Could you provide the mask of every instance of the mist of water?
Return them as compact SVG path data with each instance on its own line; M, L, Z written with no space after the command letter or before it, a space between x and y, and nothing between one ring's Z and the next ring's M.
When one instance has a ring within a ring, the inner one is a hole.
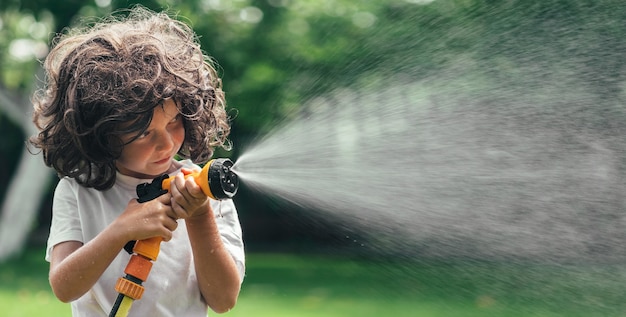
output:
M555 263L561 268L550 273L520 270L510 275L494 275L491 291L498 293L496 284L508 284L501 279L516 275L535 290L526 289L534 302L540 297L560 302L550 289L560 287L575 295L565 300L604 316L619 311L626 273L621 269L602 265L623 264L626 259L625 175L626 167L626 113L624 109L626 82L623 73L623 41L610 35L615 20L601 14L577 15L575 23L567 18L565 7L556 7L524 21L513 7L493 15L479 28L461 23L450 37L479 32L484 42L470 44L464 52L445 56L435 71L420 69L420 61L436 54L438 49L409 36L399 40L394 54L384 61L384 68L370 69L383 80L365 81L355 78L353 85L345 85L303 101L301 112L246 148L233 167L244 183L267 195L273 195L316 211L318 217L330 218L364 234L363 247L418 258L470 258L490 261ZM382 26L377 34L383 39L398 34ZM521 287L518 281L500 291L505 292ZM520 25L516 28L507 27L513 19ZM604 12L617 12L621 9L603 8ZM568 6L582 4L574 0Z
M622 210L621 154L612 147L620 139L592 130L584 131L570 125L569 118L562 114L537 114L549 106L579 104L592 105L593 98L579 86L549 95L515 95L495 89L488 80L466 86L467 77L432 79L416 82L394 82L389 87L363 92L351 89L341 89L309 101L301 117L279 128L245 151L235 164L235 170L246 184L301 205L318 209L346 223L373 233L377 240L398 247L412 246L423 254L490 256L510 255L527 257L562 258L598 256L624 257L626 219Z

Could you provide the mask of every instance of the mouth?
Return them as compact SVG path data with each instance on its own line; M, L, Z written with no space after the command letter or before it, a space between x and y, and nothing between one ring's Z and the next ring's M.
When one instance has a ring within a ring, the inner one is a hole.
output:
M166 163L170 161L172 159L168 157L165 158L161 160L153 162L158 165L161 165Z

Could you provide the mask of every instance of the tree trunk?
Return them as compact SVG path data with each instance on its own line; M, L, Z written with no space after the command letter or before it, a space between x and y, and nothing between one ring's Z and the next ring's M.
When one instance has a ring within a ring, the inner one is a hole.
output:
M26 145L23 149L18 167L9 182L9 186L0 210L0 262L21 252L25 245L37 216L42 199L45 195L50 178L53 174L51 170L45 166L40 156L31 154ZM30 99L22 98L16 102L10 97L8 92L0 87L0 110L7 115L10 119L22 128L27 136L33 135L36 130L29 116L30 102L22 102Z

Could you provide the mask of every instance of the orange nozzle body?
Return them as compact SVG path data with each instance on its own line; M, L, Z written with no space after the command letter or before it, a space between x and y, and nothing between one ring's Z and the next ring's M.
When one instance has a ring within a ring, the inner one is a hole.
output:
M213 160L211 160L199 171L186 174L185 179L192 177L196 183L200 186L204 194L213 199L216 199L211 191L209 183L209 170ZM161 185L162 189L170 191L171 186L171 182L174 180L175 176L173 176L166 179L164 179Z

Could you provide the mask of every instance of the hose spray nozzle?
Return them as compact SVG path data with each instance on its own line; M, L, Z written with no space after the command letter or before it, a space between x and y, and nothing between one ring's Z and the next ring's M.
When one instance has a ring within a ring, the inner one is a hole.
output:
M210 161L198 172L185 175L185 178L192 177L201 188L204 194L214 199L219 200L231 198L236 194L239 184L239 180L237 176L231 169L234 164L230 159L224 158L218 158ZM136 189L139 202L145 202L154 199L170 190L171 182L174 178L165 174L156 178L150 183L145 183L138 185Z

